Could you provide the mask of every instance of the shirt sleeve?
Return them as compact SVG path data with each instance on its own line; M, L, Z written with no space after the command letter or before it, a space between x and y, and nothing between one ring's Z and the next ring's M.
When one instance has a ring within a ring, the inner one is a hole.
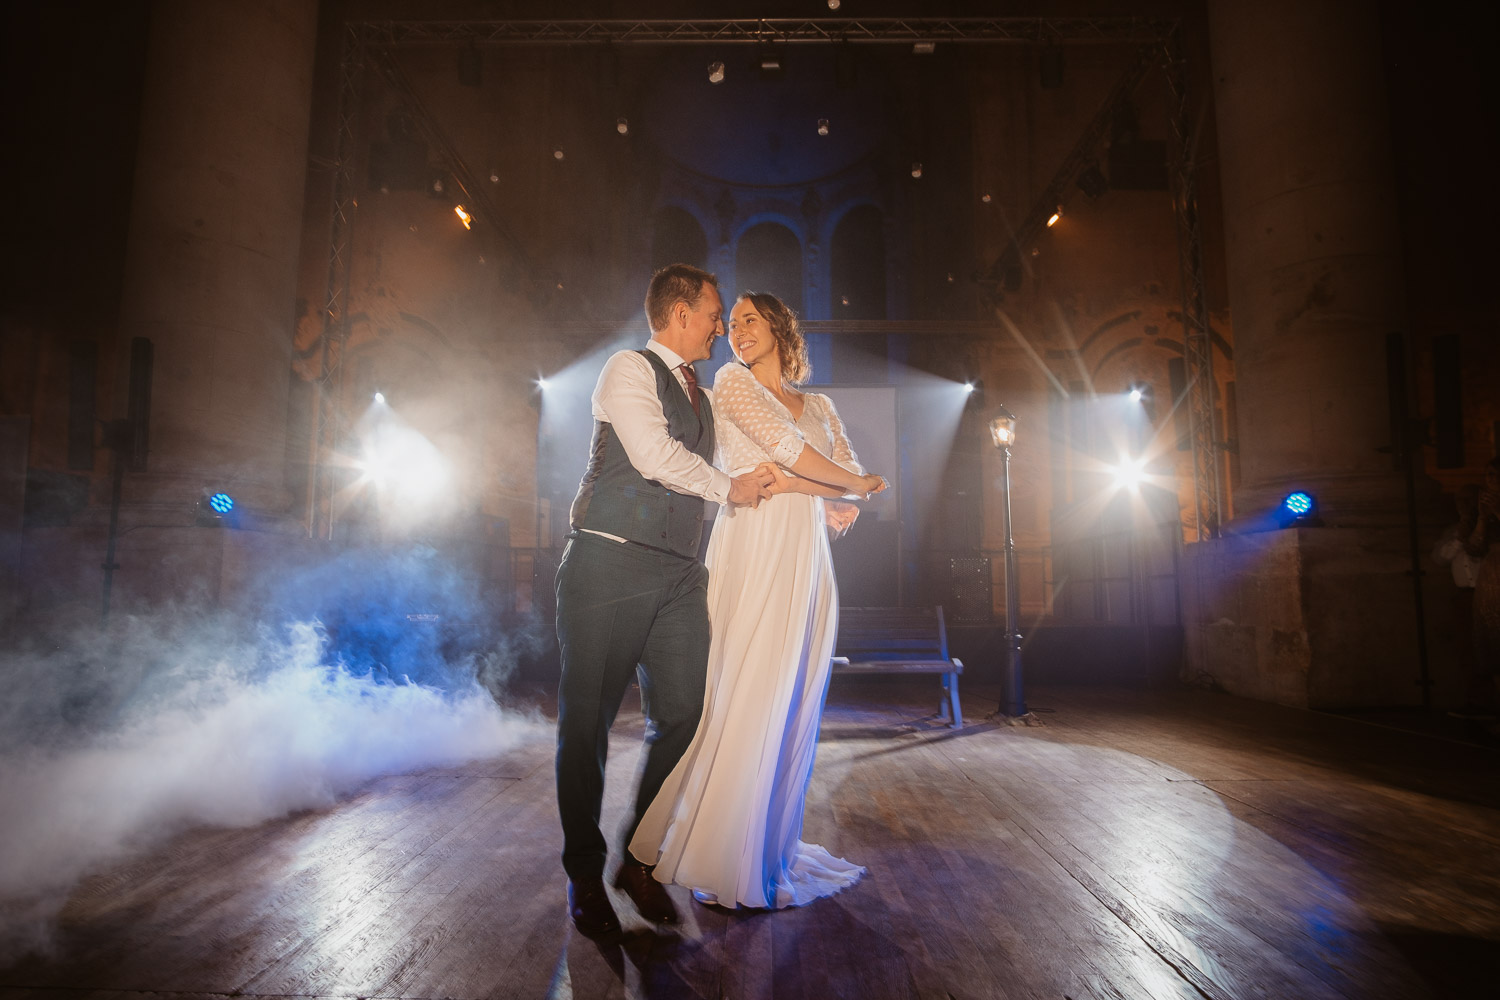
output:
M656 390L656 379L651 363L637 352L623 350L610 357L600 375L592 401L595 418L611 424L633 467L645 478L676 492L698 496L722 504L726 502L730 486L729 477L670 436L666 417Z
M728 419L753 443L780 465L789 467L800 457L805 442L787 413L755 380L754 376L741 364L730 362L719 369L714 386L716 419Z

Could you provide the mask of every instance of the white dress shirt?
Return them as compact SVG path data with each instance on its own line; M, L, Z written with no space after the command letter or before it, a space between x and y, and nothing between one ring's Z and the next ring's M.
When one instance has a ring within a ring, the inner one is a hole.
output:
M611 424L633 467L647 480L653 481L670 490L726 504L731 478L669 436L667 419L657 393L655 372L650 362L636 351L620 351L611 356L604 366L591 399L594 419ZM654 338L646 346L660 357L686 390L684 375L679 369L684 360ZM711 406L711 394L700 384L700 406Z

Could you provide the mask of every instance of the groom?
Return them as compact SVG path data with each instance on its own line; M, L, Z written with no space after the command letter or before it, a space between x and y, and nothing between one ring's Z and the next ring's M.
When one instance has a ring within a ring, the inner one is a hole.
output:
M690 363L709 358L714 340L724 333L716 277L691 265L674 264L655 273L644 302L652 336L645 350L617 352L605 364L592 398L595 427L588 465L570 513L571 532L557 576L557 631L561 653L556 770L570 915L581 933L597 937L620 929L603 883L608 844L599 827L609 732L629 681L638 674L648 723L648 750L624 843L628 843L648 805L691 741L701 716L709 642L707 571L698 558L706 500L752 507L768 496L773 476L766 468L734 478L712 467L714 423L708 392L699 386ZM673 923L678 915L664 888L651 877L651 868L627 855L613 880L648 920Z

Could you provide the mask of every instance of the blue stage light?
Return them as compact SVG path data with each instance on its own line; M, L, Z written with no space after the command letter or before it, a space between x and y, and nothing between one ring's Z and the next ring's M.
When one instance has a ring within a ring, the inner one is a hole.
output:
M1314 527L1323 524L1318 516L1318 507L1316 499L1312 494L1304 491L1295 491L1286 495L1274 512L1273 521L1282 528L1294 526Z
M234 499L226 493L215 493L209 499L209 505L213 511L221 515L229 513L234 509L235 503Z
M1288 495L1283 499L1282 504L1286 511L1297 517L1305 515L1313 509L1314 505L1313 498L1307 493L1298 491Z

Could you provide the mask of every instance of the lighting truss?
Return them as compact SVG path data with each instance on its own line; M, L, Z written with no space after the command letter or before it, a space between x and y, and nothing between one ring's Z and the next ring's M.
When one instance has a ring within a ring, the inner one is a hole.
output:
M365 60L364 33L355 25L348 25L341 54L334 166L331 189L332 210L320 349L321 356L315 403L317 430L308 502L308 535L332 540L336 506L334 494L337 488L327 459L336 449L339 437L338 376L350 330L348 315L353 226L356 204L351 169L356 140L355 132L360 106L360 82Z
M1200 541L1220 534L1222 499L1218 457L1220 446L1216 432L1215 383L1213 356L1203 270L1203 255L1197 191L1196 160L1201 116L1195 119L1186 82L1186 61L1179 29L1175 29L1161 43L1170 91L1175 148L1172 176L1174 215L1178 231L1189 421L1194 469L1196 531Z
M347 23L341 63L335 170L319 388L318 439L309 522L310 531L331 539L334 518L333 485L324 461L337 445L337 417L330 387L340 367L349 331L347 311L351 241L355 204L351 174L361 73L368 50L380 52L382 73L401 91L419 126L441 153L479 215L506 241L524 264L525 255L447 138L425 110L389 56L389 49L427 45L746 44L908 44L924 40L949 44L1138 44L1143 47L1022 223L1002 257L976 278L997 297L1003 271L1042 227L1105 134L1115 109L1130 95L1151 66L1164 61L1171 91L1176 152L1172 171L1174 212L1179 238L1184 330L1198 538L1212 537L1218 530L1221 510L1211 342L1208 327L1196 185L1197 124L1192 117L1178 21L1127 15L1096 17L895 18L612 20L369 21Z
M897 44L924 41L951 43L1150 42L1160 39L1171 29L1171 21L1133 16L1112 17L880 18L763 19L460 21L375 21L356 25L370 44L391 46L452 44L456 43L556 45L602 43L663 44L823 44L840 42Z

